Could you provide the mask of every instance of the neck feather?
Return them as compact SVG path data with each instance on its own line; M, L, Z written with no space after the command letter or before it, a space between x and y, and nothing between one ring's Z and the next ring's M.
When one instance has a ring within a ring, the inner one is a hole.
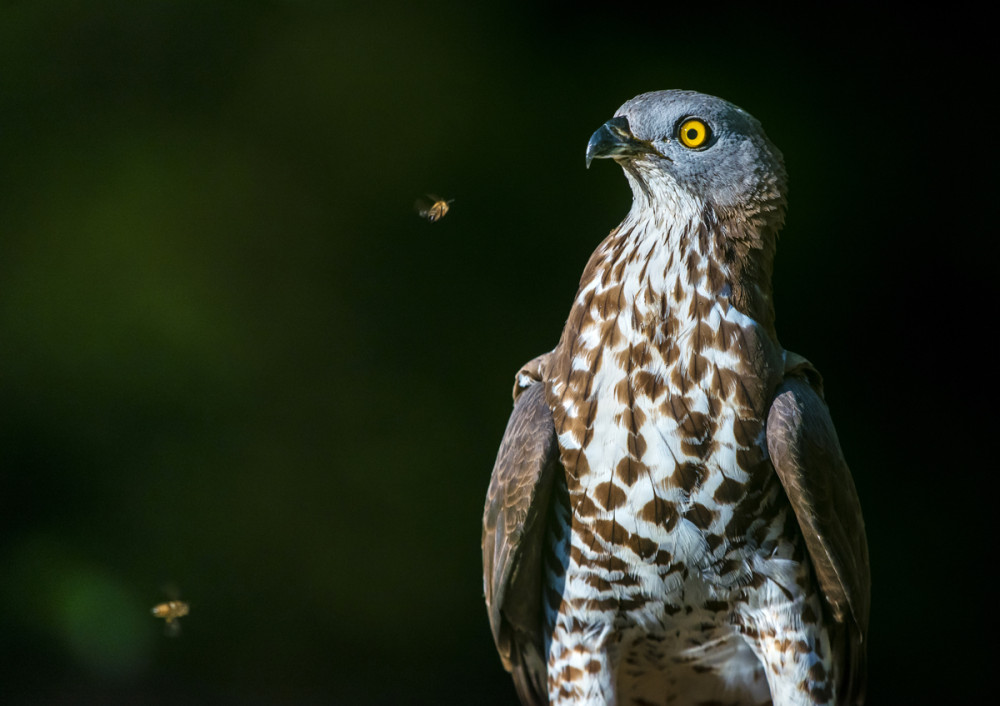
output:
M703 312L677 310L680 301L690 301L692 291L696 299L710 307L718 303L733 307L756 322L775 340L771 279L776 229L769 223L756 223L717 210L691 198L655 199L641 198L638 191L632 208L623 223L605 239L591 257L582 277L576 305L597 302L607 315L609 308L633 307L633 317L648 324L668 314L683 319L698 319Z

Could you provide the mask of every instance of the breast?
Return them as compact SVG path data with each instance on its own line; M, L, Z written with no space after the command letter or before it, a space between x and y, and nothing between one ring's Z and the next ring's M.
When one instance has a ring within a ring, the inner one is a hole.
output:
M742 530L741 505L761 487L760 475L774 474L767 466L764 425L780 353L753 321L723 303L703 301L695 293L684 308L674 301L666 316L644 316L638 307L603 321L593 319L579 330L564 377L553 376L550 393L572 505L589 544L631 562L661 562L666 554L689 561L712 561L733 529ZM699 315L689 320L679 315L685 311Z

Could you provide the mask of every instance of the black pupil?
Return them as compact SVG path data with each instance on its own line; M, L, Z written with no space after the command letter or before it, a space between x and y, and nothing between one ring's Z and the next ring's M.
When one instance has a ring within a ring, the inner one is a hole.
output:
M694 128L690 128L687 132L687 136L690 141L694 141L698 135L698 131Z

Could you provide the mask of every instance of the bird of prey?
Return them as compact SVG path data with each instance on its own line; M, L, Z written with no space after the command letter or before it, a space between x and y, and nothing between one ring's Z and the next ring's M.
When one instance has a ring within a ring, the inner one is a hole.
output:
M786 175L781 155L752 116L723 99L688 91L670 90L643 94L627 102L590 138L585 159L613 158L623 169L633 192L632 209L589 258L558 346L524 366L515 376L514 408L499 450L486 500L482 541L486 603L495 643L523 704L654 704L861 704L864 698L870 583L866 538L859 500L823 396L822 378L806 359L782 348L776 335L771 279L774 251L786 204Z

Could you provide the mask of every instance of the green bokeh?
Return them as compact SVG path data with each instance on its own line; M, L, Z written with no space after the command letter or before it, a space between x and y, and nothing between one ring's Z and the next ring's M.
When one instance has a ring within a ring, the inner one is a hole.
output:
M17 607L11 613L15 626L52 644L78 667L87 679L120 683L131 683L149 669L156 632L150 629L148 608L142 596L124 580L111 574L108 566L99 561L90 566L53 537L34 535L8 547L3 558L5 579L0 597L6 606Z

